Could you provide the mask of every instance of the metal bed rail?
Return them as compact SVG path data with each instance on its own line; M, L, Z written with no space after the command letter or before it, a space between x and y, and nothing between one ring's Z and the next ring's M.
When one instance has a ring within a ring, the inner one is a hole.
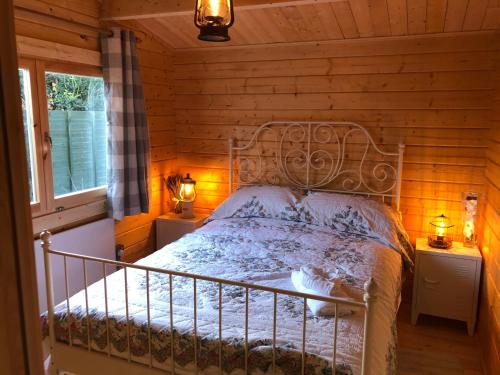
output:
M174 330L173 293L172 280L173 276L193 279L193 315L194 365L196 374L198 374L197 321L197 281L203 281L212 282L218 284L218 325L219 355L219 373L223 375L222 334L222 289L224 285L242 287L245 291L245 320L244 324L245 374L249 374L248 360L249 356L248 331L249 290L258 290L273 293L272 371L276 375L276 345L277 305L278 295L284 295L297 297L303 300L302 332L301 375L305 374L306 354L307 299L311 299L334 304L335 314L333 332L333 339L332 374L336 374L337 357L338 305L356 307L364 310L364 326L363 349L361 361L361 375L370 374L370 331L377 286L372 277L364 285L363 302L343 298L315 295L225 279L134 264L60 251L51 249L51 233L45 230L41 235L41 245L44 255L47 300L48 304L49 337L52 365L58 361L54 356L55 337L54 324L54 298L52 272L50 260L50 255L59 256L63 258L66 305L68 319L71 318L69 301L67 263L68 258L81 260L84 279L84 286L87 327L87 350L91 352L91 324L89 312L87 272L87 262L93 262L100 263L102 268L102 278L104 285L104 292L106 324L107 356L111 357L111 348L109 328L108 294L106 265L111 265L122 268L124 273L125 309L127 328L127 336L128 362L131 362L130 326L127 269L145 270L146 279L147 329L148 333L149 367L159 369L153 366L153 358L151 342L150 283L150 272L168 275L169 281L169 314L171 334L170 356L171 364L170 373L176 375L174 344ZM68 329L69 346L73 346L71 328Z

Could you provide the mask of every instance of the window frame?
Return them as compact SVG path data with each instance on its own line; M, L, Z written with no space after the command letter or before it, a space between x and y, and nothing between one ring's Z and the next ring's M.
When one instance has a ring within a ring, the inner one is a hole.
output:
M75 212L78 212L78 221L95 215L95 203L106 199L107 191L106 185L58 196L54 196L54 186L52 168L52 150L50 144L50 133L45 76L46 72L80 75L84 76L103 77L102 69L97 67L81 65L74 63L66 63L19 57L19 68L28 70L30 79L33 122L35 129L35 151L37 184L36 185L38 202L31 203L32 217L43 221L43 216L53 215L58 217L56 221L64 225L68 224L65 219L66 215L70 221L74 221ZM47 217L47 223L53 223L55 218ZM89 207L88 212L83 206Z
M31 206L32 216L38 216L47 211L46 204L46 186L44 182L44 174L43 151L40 146L42 143L42 132L39 111L38 91L37 78L36 61L23 58L18 59L18 68L26 70L29 75L30 88L29 93L24 93L25 95L30 94L32 119L34 142L34 157L35 161L34 166L37 170L33 173L36 177L36 181L33 181L33 186L36 192L37 201L29 203Z

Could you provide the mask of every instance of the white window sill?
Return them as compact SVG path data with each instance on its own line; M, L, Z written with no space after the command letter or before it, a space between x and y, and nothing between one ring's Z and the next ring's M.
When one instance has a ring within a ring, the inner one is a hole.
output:
M92 218L101 216L107 213L107 206L106 199L104 198L75 207L63 210L64 211L50 213L42 216L34 217L32 221L33 223L33 232L36 236L44 230L49 230L53 231L72 226Z

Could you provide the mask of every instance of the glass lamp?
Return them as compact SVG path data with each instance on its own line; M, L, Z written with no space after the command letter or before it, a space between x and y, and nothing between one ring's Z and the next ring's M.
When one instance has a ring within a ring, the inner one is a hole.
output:
M451 223L448 217L443 214L435 217L430 223L430 228L429 233L433 233L428 236L428 242L429 246L436 248L444 249L448 249L452 247L452 242L451 238L447 236L448 229L454 226Z
M196 197L196 188L195 190L196 181L191 178L189 173L187 173L185 178L182 178L181 185L179 193L180 200L182 203L182 218L194 218L193 207L193 203Z
M463 194L464 211L463 222L463 232L464 238L463 243L465 247L474 247L476 243L475 218L477 213L478 203L478 193L469 192Z
M230 41L228 30L234 22L233 4L233 0L196 0L195 16L194 21L196 26L201 30L197 38L205 41L218 42Z

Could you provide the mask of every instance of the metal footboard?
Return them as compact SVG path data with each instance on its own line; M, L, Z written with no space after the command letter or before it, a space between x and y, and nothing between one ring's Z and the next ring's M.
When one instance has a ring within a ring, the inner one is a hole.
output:
M335 307L333 338L332 374L336 373L337 360L338 306L345 306L355 307L364 310L364 330L363 349L361 361L361 375L370 375L370 339L373 310L373 304L376 298L376 284L372 277L365 283L363 301L357 301L341 298L315 295L218 278L175 271L76 254L51 249L51 233L45 230L41 235L41 245L44 255L50 347L52 364L57 364L57 355L53 356L56 343L54 324L54 302L53 285L50 255L61 256L63 260L66 292L66 304L68 320L70 316L67 265L68 258L81 260L84 279L84 287L87 323L87 350L91 352L91 323L89 314L87 272L87 262L95 262L101 264L104 288L107 346L107 356L111 358L111 347L109 329L107 278L106 266L110 265L122 268L124 272L125 304L127 327L127 334L128 362L131 362L130 323L128 300L128 291L127 269L136 269L145 271L146 279L147 327L149 356L148 366L153 369L153 359L151 339L150 288L150 272L168 275L169 283L169 316L172 333L170 337L171 341L171 367L169 371L172 375L177 374L175 363L173 324L174 317L172 291L172 276L187 278L192 280L194 317L193 322L194 360L195 373L198 374L197 332L198 328L197 313L197 281L206 281L218 284L218 309L219 373L223 374L222 305L222 289L224 285L235 286L243 288L245 292L245 319L244 326L245 374L249 374L248 360L249 356L248 331L249 290L258 290L273 293L272 371L276 374L276 348L277 302L279 295L295 296L302 299L304 304L302 320L302 351L301 374L305 375L306 355L307 300L310 299L332 303ZM69 346L73 346L71 328L67 330L69 337Z

